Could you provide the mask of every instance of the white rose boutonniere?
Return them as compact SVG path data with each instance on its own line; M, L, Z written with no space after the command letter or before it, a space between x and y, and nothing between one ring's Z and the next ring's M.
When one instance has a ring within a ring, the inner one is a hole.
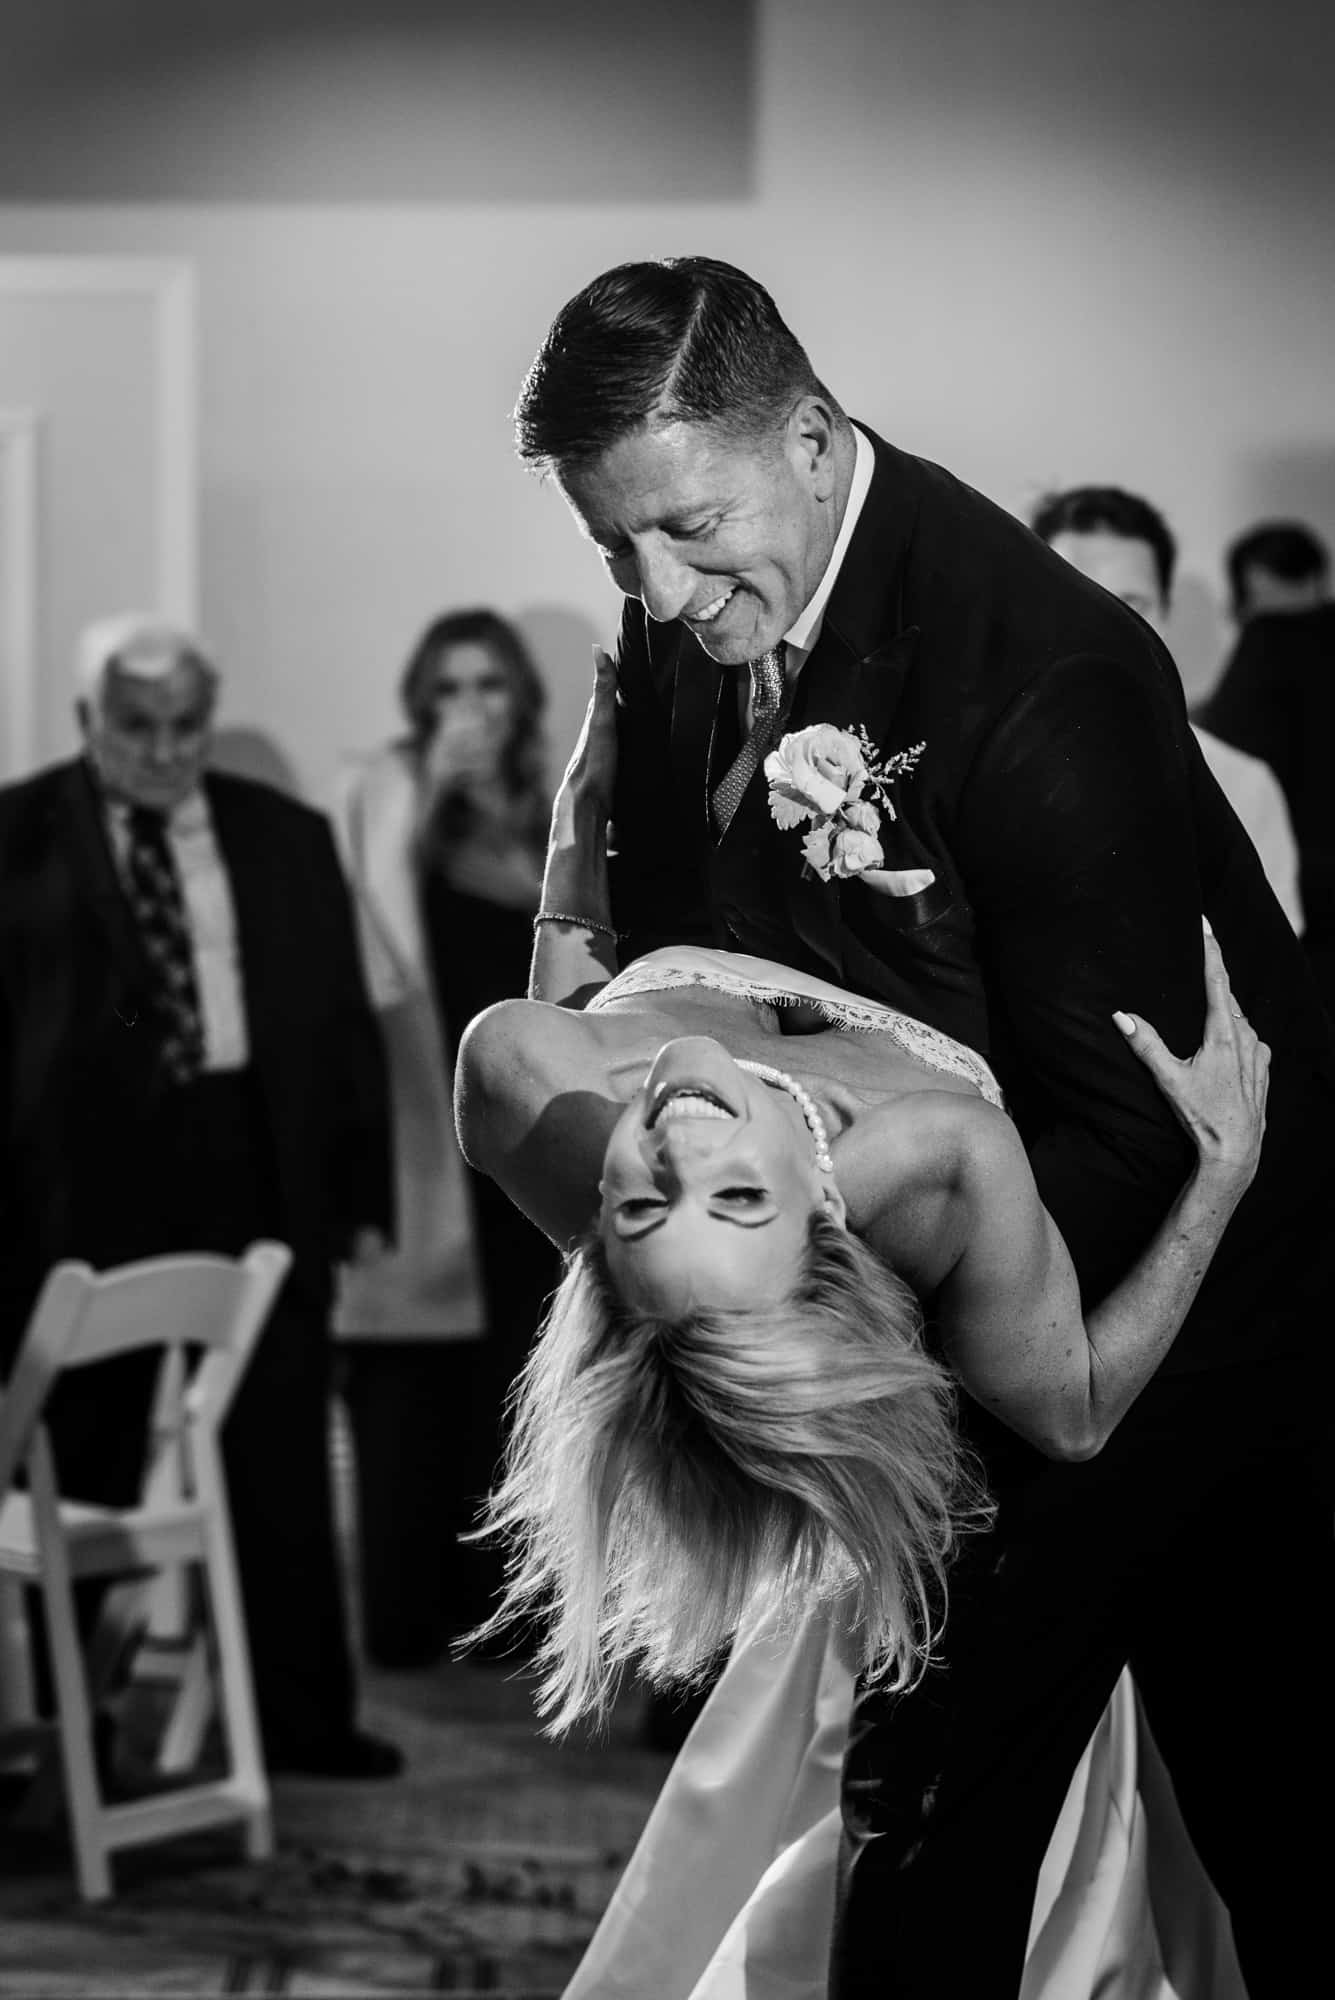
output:
M884 853L879 836L882 812L893 822L897 815L889 792L894 780L911 774L925 746L921 743L881 759L864 730L842 730L830 724L819 724L786 735L764 761L772 817L784 831L811 822L801 846L806 862L822 880L847 879L872 871L874 886L898 894L915 893L934 879L930 870L883 871Z

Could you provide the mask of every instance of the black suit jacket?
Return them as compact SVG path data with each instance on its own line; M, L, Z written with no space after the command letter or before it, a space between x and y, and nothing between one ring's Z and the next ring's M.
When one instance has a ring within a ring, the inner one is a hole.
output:
M1026 527L939 468L874 440L876 471L786 726L862 724L883 752L926 744L915 773L896 787L899 820L881 824L889 867L931 866L937 880L918 898L887 899L858 882L824 884L802 866L799 834L774 827L758 777L722 842L713 840L707 805L735 677L708 659L684 626L655 624L634 600L626 604L619 642L619 772L614 810L613 907L631 955L680 937L774 955L912 1012L989 1055L1026 1140L1042 1195L1070 1246L1088 1300L1096 1299L1130 1265L1179 1188L1193 1157L1162 1097L1110 1022L1114 1008L1142 1013L1180 1054L1198 1047L1204 1012L1200 928L1203 911L1218 934L1238 997L1274 1053L1266 1157L1177 1344L1172 1365L1233 1357L1305 1337L1290 1278L1307 1266L1309 1237L1330 1231L1332 1190L1320 1157L1335 1100L1335 1050L1306 965L1252 847L1196 749L1174 663L1146 623L1046 548Z
M1300 854L1301 890L1309 942L1328 952L1335 944L1335 790L1330 769L1335 733L1335 603L1300 612L1258 616L1247 623L1212 695L1202 708L1200 721L1224 740L1263 759L1273 768L1285 794Z
M85 763L76 760L0 790L0 1330L12 1345L47 1267L62 1256L84 1257L96 1266L154 1252L154 1189L171 1164L151 1156L155 1109L168 1089L146 962L108 843L101 804ZM346 885L326 819L269 787L235 777L209 776L204 787L235 907L250 1053L273 1173L276 1228L294 1250L298 1278L309 1292L327 1292L331 1266L359 1224L391 1228L390 1148L383 1052L362 979Z

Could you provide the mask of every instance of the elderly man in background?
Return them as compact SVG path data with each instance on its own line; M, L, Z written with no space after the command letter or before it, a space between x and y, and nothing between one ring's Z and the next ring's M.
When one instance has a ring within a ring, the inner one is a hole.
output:
M328 1454L330 1292L333 1268L367 1232L391 1229L388 1118L382 1053L359 968L349 903L330 828L322 816L265 785L206 772L219 674L197 638L154 617L129 615L91 625L79 639L77 712L84 754L0 790L0 1365L9 1366L46 1270L66 1256L101 1266L176 1251L236 1252L261 1235L286 1241L295 1255L291 1273L243 1380L224 1433L231 1506L263 1738L270 1768L339 1777L387 1777L400 1767L398 1751L355 1728L355 1680L338 1577ZM76 1497L122 1505L135 1495L144 1457L150 1383L140 1356L83 1369L59 1385L51 1423L63 1489Z

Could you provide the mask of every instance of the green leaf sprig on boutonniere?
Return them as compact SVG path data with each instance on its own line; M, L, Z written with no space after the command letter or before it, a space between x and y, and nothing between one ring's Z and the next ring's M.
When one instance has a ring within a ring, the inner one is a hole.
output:
M789 830L811 823L801 845L805 862L823 881L842 880L883 869L885 854L879 837L882 812L893 822L897 816L890 790L896 781L912 774L924 749L924 742L882 758L862 726L849 731L830 724L817 724L786 735L763 762L771 814L780 829Z

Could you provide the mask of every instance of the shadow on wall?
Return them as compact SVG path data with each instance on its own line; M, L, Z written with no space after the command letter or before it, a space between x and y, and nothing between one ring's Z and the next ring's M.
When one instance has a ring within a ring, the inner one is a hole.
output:
M211 765L220 771L265 782L295 798L302 798L303 792L294 767L284 751L262 730L242 725L221 727L215 734Z
M517 614L515 621L531 649L546 684L549 700L547 723L549 789L554 791L574 746L592 691L594 645L613 647L619 613L613 607L605 630L600 631L590 620L559 605L535 605Z
M631 10L612 0L358 0L229 0L226 6L151 0L71 9L42 0L4 0L4 62L0 66L0 192L9 201L234 203L740 201L753 192L756 0L675 0L671 8ZM645 116L647 78L655 105L672 107L671 116Z

